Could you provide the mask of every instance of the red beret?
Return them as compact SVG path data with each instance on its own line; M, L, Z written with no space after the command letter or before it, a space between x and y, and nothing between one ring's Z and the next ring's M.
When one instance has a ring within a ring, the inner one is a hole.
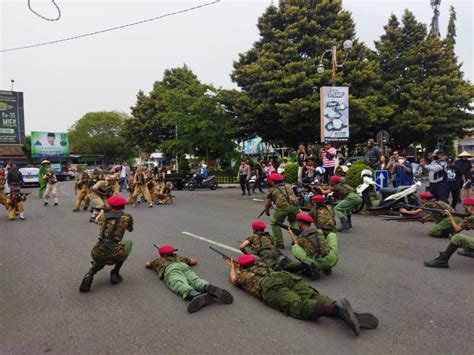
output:
M118 195L113 195L113 196L107 199L107 204L112 207L118 207L123 206L127 204L127 200L124 198Z
M429 192L424 192L420 193L419 197L422 199L429 199L433 198L433 195Z
M463 200L463 204L466 205L474 205L474 198L466 198Z
M301 213L300 213L296 215L296 219L299 221L300 221L311 224L312 223L314 222L312 218L307 214Z
M329 181L332 183L340 183L341 181L341 177L337 175L334 175L329 177Z
M238 257L237 261L240 266L248 266L254 264L257 259L258 258L254 255L248 254L243 254Z
M313 197L312 195L311 201L315 203L322 202L326 201L325 200L325 196L323 195L314 195Z
M159 247L158 251L161 256L169 256L173 254L174 252L178 250L174 247L170 245L164 245Z
M253 230L264 230L267 226L263 221L259 220L256 220L252 222L252 226Z
M284 180L284 176L280 174L276 173L272 173L269 177L270 181L273 182L283 182Z

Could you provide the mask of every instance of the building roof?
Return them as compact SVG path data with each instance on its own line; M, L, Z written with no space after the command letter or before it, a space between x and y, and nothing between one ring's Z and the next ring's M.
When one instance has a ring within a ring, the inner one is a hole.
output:
M0 146L0 156L3 157L24 157L25 155L22 150L21 147L7 146Z

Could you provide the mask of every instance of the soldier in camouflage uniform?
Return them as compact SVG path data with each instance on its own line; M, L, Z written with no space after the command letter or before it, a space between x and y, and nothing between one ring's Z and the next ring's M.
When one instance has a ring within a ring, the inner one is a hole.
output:
M160 256L152 261L146 263L144 267L156 270L160 279L162 279L170 290L190 303L187 308L189 313L193 313L210 303L213 299L217 299L225 304L229 304L233 302L233 296L227 291L216 286L201 278L189 268L197 264L197 260L195 259L176 255L177 249L170 245L164 245L158 248Z
M294 262L289 258L281 253L279 249L275 247L275 242L272 236L267 232L265 232L266 224L262 221L252 221L252 226L253 234L240 244L240 250L245 254L249 254L251 253L259 257L259 261L270 266L273 269L277 271L285 270L291 272L296 272L304 270L304 266L300 263ZM246 249L250 247L250 251Z
M5 172L3 168L0 168L0 205L4 205L6 208L7 204L7 197L5 193L4 194L6 183L6 177Z
M276 272L265 264L258 262L254 255L242 255L237 259L238 269L232 261L228 262L231 266L230 277L231 282L262 301L266 305L297 319L316 320L321 317L335 317L341 319L352 329L355 334L359 335L360 328L373 329L378 326L378 319L370 313L359 314L353 311L349 302L344 298L338 301L334 301L331 297L319 294L319 292L304 282L302 278L285 271Z
M276 225L276 223L283 223L287 217L289 223L292 227L297 228L296 219L296 215L299 211L299 200L295 195L291 186L283 183L284 178L281 174L273 173L268 177L271 186L266 197L265 210L266 215L270 217L270 209L273 203L275 206L272 217L271 224L273 237L274 237L277 244L276 247L280 249L284 249L284 244L282 232L280 226Z
M16 220L18 214L21 221L25 219L24 214L24 203L26 200L26 194L21 194L19 186L12 186L10 192L7 196L6 203L8 218L11 221Z
M336 200L341 201L334 207L335 215L339 218L341 223L341 227L336 231L341 232L345 232L352 228L352 224L351 217L353 209L357 208L362 202L362 198L355 191L351 186L343 182L341 177L334 175L329 178L331 184L325 187L321 186L320 189L324 194L327 194L334 191L334 196Z
M156 204L157 202L156 196L157 192L157 188L156 190L157 185L151 170L147 170L146 174L145 172L145 177L146 185L152 200L152 202Z
M322 271L327 275L332 275L332 268L338 263L338 241L336 233L329 233L326 238L323 232L311 226L313 219L307 214L300 213L297 216L298 229L302 232L297 236L290 228L288 232L293 242L292 252L296 259L302 262L310 263L317 271L312 276L313 279L318 279L319 275L318 271Z
M450 243L445 251L440 253L438 257L432 260L424 262L425 266L437 268L449 268L449 259L456 250L460 247L464 249L458 251L458 254L464 256L474 258L474 237L469 236L459 233L464 230L474 230L474 198L466 198L463 202L466 211L466 215L460 224L447 208L446 213L454 231L456 234L451 239Z
M141 194L145 198L148 203L150 208L154 207L153 206L153 202L147 187L146 177L145 175L143 166L138 166L134 178L134 191L132 196L129 202L135 207L137 199Z
M100 225L100 235L97 242L93 248L91 253L92 261L92 267L85 275L80 286L80 292L89 292L95 274L107 265L115 265L110 275L110 281L113 285L122 282L122 277L119 273L121 267L130 254L133 244L131 240L123 239L125 231L133 232L133 218L130 214L123 212L127 202L125 198L115 195L106 200L110 210L104 213L103 209L94 221Z
M420 199L423 207L442 210L441 212L427 212L420 208L408 212L406 209L401 209L400 212L405 215L422 216L421 222L424 223L430 221L434 221L436 224L428 232L428 236L435 238L448 238L454 231L454 230L450 221L442 211L446 210L450 212L454 212L454 210L447 202L433 200L433 195L429 192L424 192L420 194ZM461 218L455 216L454 218L457 224L461 224Z
M168 204L172 204L173 201L171 192L172 184L172 183L168 181L163 185L162 186L161 190L156 195L157 200L157 204L163 205Z
M99 180L96 184L92 186L91 191L89 194L90 201L96 208L100 209L107 208L107 199L113 196L119 194L119 186L115 175L108 175L105 180ZM94 222L96 217L98 213L97 210L94 210L90 218L90 222Z
M81 205L82 201L84 201L84 206L83 208L85 212L88 208L90 202L89 197L89 190L91 186L91 180L87 172L84 171L79 178L75 181L75 191L76 199L75 206L72 212L79 212Z
M332 232L336 232L336 225L335 214L333 206L329 203L325 203L325 195L314 195L311 199L313 206L308 214L313 220L316 227L324 232L325 235Z

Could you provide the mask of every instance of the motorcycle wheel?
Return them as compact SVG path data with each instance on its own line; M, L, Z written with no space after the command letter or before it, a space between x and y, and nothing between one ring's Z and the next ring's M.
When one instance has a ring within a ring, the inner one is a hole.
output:
M194 182L189 182L188 185L188 187L187 185L189 191L194 191L196 187L196 183Z
M415 195L409 195L408 198L408 202L410 205L419 206L420 206L420 202L417 196Z
M214 191L215 190L218 188L218 184L216 182L212 182L210 185L210 189Z

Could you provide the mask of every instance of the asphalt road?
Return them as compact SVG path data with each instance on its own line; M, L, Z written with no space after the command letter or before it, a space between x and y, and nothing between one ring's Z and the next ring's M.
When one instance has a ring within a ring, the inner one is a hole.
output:
M135 220L135 231L126 236L134 241L132 253L122 269L123 282L113 287L109 282L109 267L96 276L90 294L80 294L78 288L83 275L89 268L90 250L97 238L98 227L88 222L88 213L72 213L73 199L72 183L60 183L60 206L44 208L36 196L30 198L26 205L26 221L7 222L5 212L0 212L0 354L30 354L48 352L60 354L83 353L93 354L154 353L171 354L194 353L289 353L382 354L388 353L473 354L474 323L473 316L474 293L473 260L455 255L450 263L451 269L431 269L423 266L422 259L431 258L446 247L447 241L426 237L427 225L381 221L377 216L354 216L354 231L340 235L340 261L331 275L311 284L322 293L336 298L347 297L356 310L373 312L380 320L379 329L364 332L358 338L338 320L325 318L315 322L296 320L267 307L257 299L232 286L228 280L228 267L220 257L209 249L210 242L197 238L202 237L235 248L250 232L250 222L262 209L262 203L252 200L263 196L242 197L237 189L222 189L215 191L176 192L175 204L150 209L144 204L134 209L128 208ZM156 256L152 243L169 243L178 247L181 254L198 258L199 264L193 269L203 277L232 291L235 300L232 305L211 305L194 314L187 314L185 302L167 289L154 272L144 268L144 263Z

